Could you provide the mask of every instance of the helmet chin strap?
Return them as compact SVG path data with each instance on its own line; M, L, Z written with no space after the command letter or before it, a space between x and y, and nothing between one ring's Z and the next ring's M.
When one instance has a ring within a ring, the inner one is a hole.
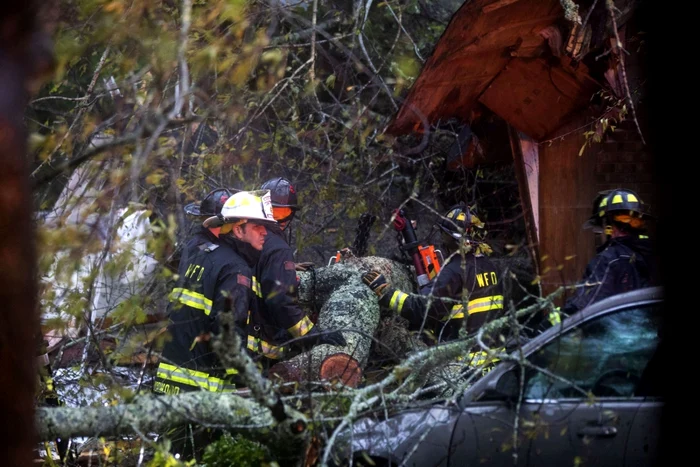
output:
M288 245L291 245L292 233L291 223L292 225L292 219L290 219L282 230L284 233L288 228L287 238L286 240Z
M295 214L293 211L293 213L286 217L277 221L280 226L282 231L285 231L291 224ZM283 223L287 224L283 227L281 227Z

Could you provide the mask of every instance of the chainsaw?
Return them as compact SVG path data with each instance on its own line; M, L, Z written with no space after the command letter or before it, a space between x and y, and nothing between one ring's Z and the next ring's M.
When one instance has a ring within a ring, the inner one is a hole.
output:
M414 227L413 222L407 217L404 209L398 209L393 211L394 217L393 225L395 229L399 234L399 248L411 257L416 274L419 287L426 285L437 276L441 268L444 259L441 251L436 249L433 245L423 245L417 238ZM438 260L439 253L441 260Z

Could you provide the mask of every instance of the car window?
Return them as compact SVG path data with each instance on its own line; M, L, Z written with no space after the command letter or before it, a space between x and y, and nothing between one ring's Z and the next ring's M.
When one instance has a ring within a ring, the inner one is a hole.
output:
M622 309L587 322L559 336L528 358L533 365L546 370L549 374L531 369L526 370L525 397L532 399L584 398L590 393L597 397L657 396L653 375L657 373L660 315L661 307L658 303ZM562 377L565 381L557 379L553 375Z

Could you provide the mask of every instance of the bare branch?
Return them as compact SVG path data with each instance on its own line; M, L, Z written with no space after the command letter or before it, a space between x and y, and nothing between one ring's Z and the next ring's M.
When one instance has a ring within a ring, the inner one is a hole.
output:
M616 40L615 47L618 52L617 56L619 57L622 76L626 94L637 130L640 136L642 143L646 144L644 137L641 130L639 122L637 118L635 107L632 99L626 73L624 55L618 51L624 50L620 39L615 16L615 10L616 8L612 0L606 0L606 6L610 15Z

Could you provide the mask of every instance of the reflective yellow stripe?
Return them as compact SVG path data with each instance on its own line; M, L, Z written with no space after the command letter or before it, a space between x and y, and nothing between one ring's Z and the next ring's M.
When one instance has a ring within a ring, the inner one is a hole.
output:
M453 306L449 315L441 319L442 322L445 322L449 320L456 319L463 319L465 316L463 310L463 306L462 304L458 304Z
M211 376L207 373L167 364L161 362L158 367L156 376L158 378L207 390L213 392L229 392L235 390L235 385L231 384L220 378ZM226 374L235 374L238 372L234 369L229 369Z
M259 297L262 298L261 285L255 276L253 276L252 279L252 289L255 294Z
M212 308L212 301L206 298L203 294L197 293L187 289L181 288L174 288L169 296L169 301L178 301L183 304L199 310L203 310L206 315L210 315Z
M491 296L468 301L468 314L470 315L476 313L499 309L503 309L503 296L499 295L495 296ZM452 307L449 316L444 317L441 321L447 321L453 319L462 319L465 317L462 304L457 304Z
M267 342L263 340L250 335L248 335L247 340L247 348L253 352L261 354L268 358L273 359L280 359L283 355L284 351L283 347L276 346Z
M467 310L469 315L476 313L484 312L499 309L503 309L503 295L495 295L492 296L470 300L468 304Z
M488 360L489 356L487 352L483 351L478 351L474 352L470 352L468 356L468 360L471 365L475 366L479 365L483 365Z
M401 297L399 299L398 307L397 311L401 311L403 307L405 301L408 297L408 294L403 293Z
M393 294L390 301L389 307L392 309L396 308L395 307L397 298L399 297L401 292L397 290L393 293Z
M408 296L409 295L398 290L394 292L390 301L389 307L394 310L398 312L402 310L404 303Z
M305 335L312 329L314 325L312 321L305 315L298 323L287 329L294 337L300 337Z
M464 361L471 366L478 366L486 364L493 364L501 360L495 355L501 352L505 352L505 348L493 349L491 354L485 351L480 351L470 352L466 358L461 356L457 358L457 361Z

